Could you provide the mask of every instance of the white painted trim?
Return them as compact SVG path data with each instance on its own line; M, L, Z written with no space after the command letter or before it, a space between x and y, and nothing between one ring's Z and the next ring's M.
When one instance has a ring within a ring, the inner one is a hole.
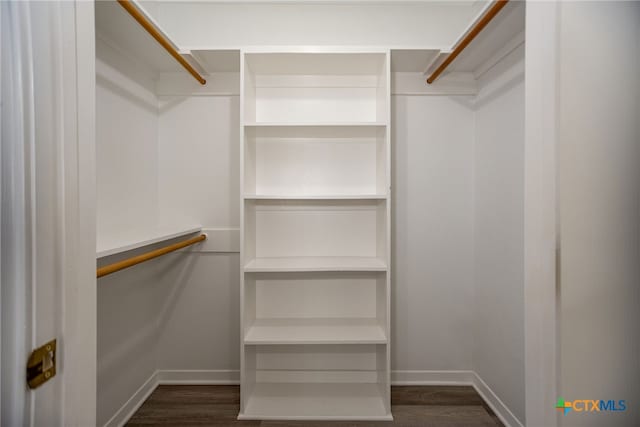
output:
M240 385L240 370L158 370L139 388L103 427L121 427L130 419L156 388L160 385ZM391 372L391 382L392 386L413 385L431 386L444 385L472 386L503 423L508 427L524 427L521 423L491 388L474 371L465 370L438 371L434 370L400 370Z
M504 424L507 427L523 427L523 425L492 389L487 385L477 373L471 370L435 371L429 371L412 370L408 371L392 371L391 376L391 382L393 386L411 385L426 386L449 385L473 386L476 391Z
M370 421L374 422L387 421L393 421L393 417L391 414L379 416L367 416L363 417L357 416L349 417L351 416L322 416L318 417L314 416L273 416L269 415L265 416L241 414L238 415L238 420L252 420L275 421L320 421L324 422L339 421Z
M389 48L382 46L364 46L342 45L338 46L324 45L293 45L289 46L283 45L253 45L251 46L246 46L241 49L241 52L247 54L263 53L278 54L283 53L287 54L292 53L312 53L325 54L348 53L372 53L385 54L388 52Z
M182 46L182 51L195 51L199 52L208 51L231 51L236 50L242 52L252 53L259 52L302 52L313 53L323 52L334 53L343 52L352 53L357 52L368 53L372 52L383 53L396 50L429 50L450 52L450 46L438 45L403 44L405 45L302 45L248 45L244 46L236 45L190 45Z
M453 43L448 50L451 52L454 50L471 31L490 9L493 5L492 2L487 2L474 18L467 26L465 29Z
M525 418L528 425L535 426L555 427L558 423L557 412L552 410L557 398L557 358L559 351L557 347L556 300L556 216L557 202L556 197L557 95L557 85L559 64L558 49L559 2L526 2L525 86L524 221L524 305L525 371Z
M239 96L240 90L240 76L238 72L217 72L210 74L204 74L203 77L207 80L207 84L203 86L193 79L188 73L180 72L164 72L159 74L156 84L156 93L158 97L182 96ZM162 106L162 99L160 105Z
M391 2L395 5L407 5L419 3L430 2L436 4L456 6L463 6L467 7L475 2L471 0L459 0L455 1L445 0L206 0L207 2L221 4L245 3L249 3L265 5L298 4L325 5L381 5L379 4L386 5Z
M423 71L423 77L427 78L434 70L436 68L436 64L440 65L440 64L451 52L451 50L441 50L430 62L427 66Z
M199 244L183 250L183 251L191 253L238 253L240 250L240 232L239 228L203 228L201 232L207 235L207 239Z
M197 72L203 76L211 73L207 70L204 65L205 61L202 61L198 55L190 51L185 51L183 50L179 52L182 57L195 68Z
M159 98L165 97L204 96L210 97L217 96L227 97L239 96L240 85L238 72L221 72L204 75L207 80L207 85L203 86L194 81L190 75L178 72L165 72L160 74L156 83L156 93ZM439 80L437 85L427 85L425 75L420 72L391 72L391 95L441 96L468 95L477 95L477 82L472 73L452 72L442 76Z
M513 64L507 69L498 71L498 69L491 70L486 73L484 81L481 82L479 92L473 101L476 110L487 101L493 99L499 94L508 86L518 81L524 81L525 77L525 71L524 48L519 46L508 54L511 55L516 55L520 57L517 63ZM506 59L506 56L501 59Z
M473 375L473 387L482 398L506 427L523 427L523 425L491 388L484 382L478 374L474 372Z
M156 370L145 382L123 405L104 425L104 427L121 427L125 425L159 385L169 384L184 385L239 385L239 370Z
M391 371L391 384L395 386L412 385L473 385L475 372L468 370L436 371L430 370L405 370L400 371Z
M131 5L138 10L139 13L160 33L171 46L175 51L180 52L180 48L174 41L174 40L147 11L142 5L139 0L130 0Z
M63 328L59 337L61 376L63 395L58 397L57 405L63 406L63 421L66 426L96 425L97 389L97 292L95 270L96 218L96 205L95 98L96 90L94 20L94 2L77 1L61 3L64 19L62 24L65 29L76 33L66 39L65 54L73 57L65 74L64 95L60 95L65 99L64 119L59 125L64 124L64 161L57 166L64 175L64 212L65 220L64 236L65 265L60 267L65 269L63 289L59 303L51 301L60 312ZM73 109L67 110L66 105L73 105ZM41 70L35 72L51 72Z
M424 96L443 96L464 95L475 96L477 93L477 83L471 73L456 72L448 73L440 78L437 85L428 85L423 74L419 72L398 72L392 73L391 80L391 96L403 95Z
M483 75L489 71L512 52L525 43L525 32L524 30L518 34L483 63L475 70L473 72L474 76L476 80L480 79Z
M155 371L149 378L105 424L104 427L123 427L158 386L158 371Z
M240 374L239 370L160 370L156 372L159 385L169 384L180 385L240 385Z

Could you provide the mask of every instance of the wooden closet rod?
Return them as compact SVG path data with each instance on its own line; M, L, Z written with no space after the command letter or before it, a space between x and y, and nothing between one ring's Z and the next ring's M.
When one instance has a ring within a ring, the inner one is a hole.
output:
M146 17L140 11L130 0L118 0L118 2L143 28L172 56L202 85L206 85L206 80L184 59L174 47Z
M199 236L173 244L133 257L108 265L101 267L97 269L97 279L104 276L141 263L158 257L194 244L206 240L207 236L204 234L199 235Z
M508 2L510 0L496 0L486 13L481 18L447 57L439 67L431 74L427 80L427 84L432 84L438 77L454 60L474 39L498 13Z

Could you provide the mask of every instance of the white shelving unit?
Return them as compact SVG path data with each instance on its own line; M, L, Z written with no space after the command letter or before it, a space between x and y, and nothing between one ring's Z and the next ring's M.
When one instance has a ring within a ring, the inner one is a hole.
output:
M241 307L241 406L239 419L391 420L389 372L390 218L390 56L389 50L360 52L310 51L241 51Z

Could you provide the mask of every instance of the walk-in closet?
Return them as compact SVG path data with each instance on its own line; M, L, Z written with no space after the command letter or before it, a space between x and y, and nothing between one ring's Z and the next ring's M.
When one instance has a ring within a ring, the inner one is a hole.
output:
M640 117L640 2L308 0L172 1L134 0L0 2L2 61L2 149L0 153L2 200L2 372L2 425L91 426L191 425L302 426L640 426L638 308ZM588 397L598 410L579 409Z
M505 10L493 11L491 2L470 7L450 43L438 47L426 39L416 46L394 46L394 42L363 46L219 46L204 38L197 46L180 44L152 13L163 5L127 2L135 16L117 2L97 2L96 10L97 241L100 267L204 234L207 239L161 258L98 278L98 422L116 425L126 419L158 384L240 382L239 420L392 420L390 382L425 380L411 377L413 370L471 371L474 351L490 373L494 369L509 377L502 386L520 389L523 379L523 302L521 241L523 178L525 3L496 4ZM496 17L433 83L426 83L468 35L487 22L489 13ZM495 355L481 343L491 328L503 323L511 339ZM477 299L507 299L515 312L473 313ZM181 65L144 27L149 25L180 54ZM523 414L523 395L504 396L517 415ZM496 221L511 225L493 236L486 234ZM494 262L500 256L513 267L499 272ZM474 251L474 237L490 245L485 252ZM485 205L505 191L506 197L488 211ZM491 286L478 292L474 275ZM469 380L454 373L444 383ZM514 250L502 256L501 245L513 245Z

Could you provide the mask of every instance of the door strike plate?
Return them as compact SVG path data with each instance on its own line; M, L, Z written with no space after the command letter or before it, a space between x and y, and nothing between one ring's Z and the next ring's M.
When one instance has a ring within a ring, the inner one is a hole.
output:
M34 350L29 357L27 364L27 382L30 389L34 389L53 378L56 374L56 349L57 343L55 338L53 340Z

